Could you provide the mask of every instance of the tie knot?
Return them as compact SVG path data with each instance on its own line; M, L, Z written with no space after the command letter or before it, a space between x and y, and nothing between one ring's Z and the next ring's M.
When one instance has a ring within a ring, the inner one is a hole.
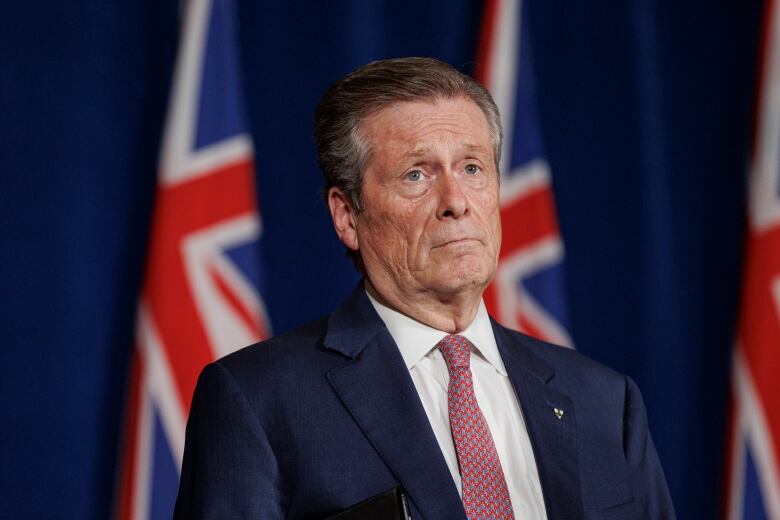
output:
M444 357L449 370L456 368L469 368L470 364L470 360L471 342L463 336L459 335L446 335L437 345Z

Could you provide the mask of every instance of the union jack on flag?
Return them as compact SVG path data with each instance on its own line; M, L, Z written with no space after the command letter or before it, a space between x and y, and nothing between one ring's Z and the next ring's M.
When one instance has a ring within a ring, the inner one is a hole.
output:
M486 304L492 315L504 325L554 343L571 346L564 292L564 250L558 227L551 185L550 170L546 159L536 108L535 75L533 69L529 35L520 0L488 0L485 6L477 78L490 90L501 112L504 137L501 165L501 218L503 230L503 241L496 278L485 294Z
M755 135L749 175L747 233L740 312L732 373L732 406L730 414L726 518L730 520L780 519L780 394L780 263L780 12L776 1L770 0L766 3L755 122Z
M261 294L259 251L261 227L254 190L253 148L245 123L233 0L191 0L186 3L182 31L162 145L147 265L138 308L135 343L130 377L115 515L120 519L171 518L179 481L186 421L197 377L204 365L237 349L269 336L270 330Z

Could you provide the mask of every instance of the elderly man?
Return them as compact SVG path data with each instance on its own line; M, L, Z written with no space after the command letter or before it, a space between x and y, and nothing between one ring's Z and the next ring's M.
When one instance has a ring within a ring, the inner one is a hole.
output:
M319 161L326 178L326 199L336 233L365 277L345 304L325 319L228 356L205 368L198 383L189 420L176 517L206 518L322 518L398 485L406 492L412 519L656 519L675 518L665 481L649 432L641 397L633 381L570 350L547 344L491 322L481 296L495 274L501 237L498 169L501 141L499 112L487 91L470 78L434 59L409 58L372 62L331 85L315 113Z

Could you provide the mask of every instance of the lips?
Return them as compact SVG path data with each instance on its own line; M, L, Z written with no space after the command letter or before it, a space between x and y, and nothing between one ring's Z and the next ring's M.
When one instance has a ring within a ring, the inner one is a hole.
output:
M435 248L451 247L464 246L469 245L476 242L476 243L480 242L478 239L470 237L465 237L461 238L450 239L445 241L433 247Z

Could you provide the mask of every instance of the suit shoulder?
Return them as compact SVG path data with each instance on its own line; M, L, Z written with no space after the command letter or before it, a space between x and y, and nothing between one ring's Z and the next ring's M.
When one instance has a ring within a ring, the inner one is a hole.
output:
M320 356L327 356L328 352L323 348L322 343L326 330L327 318L322 318L279 335L240 349L219 359L215 362L236 376L248 371L256 374L258 369L267 370L280 369L289 365L301 366L306 364L307 360Z
M626 376L572 348L555 344L538 339L523 333L502 327L503 331L511 337L516 348L525 348L554 368L559 376L569 376L577 379L586 378L595 378L612 382L617 384L624 385L626 380Z

